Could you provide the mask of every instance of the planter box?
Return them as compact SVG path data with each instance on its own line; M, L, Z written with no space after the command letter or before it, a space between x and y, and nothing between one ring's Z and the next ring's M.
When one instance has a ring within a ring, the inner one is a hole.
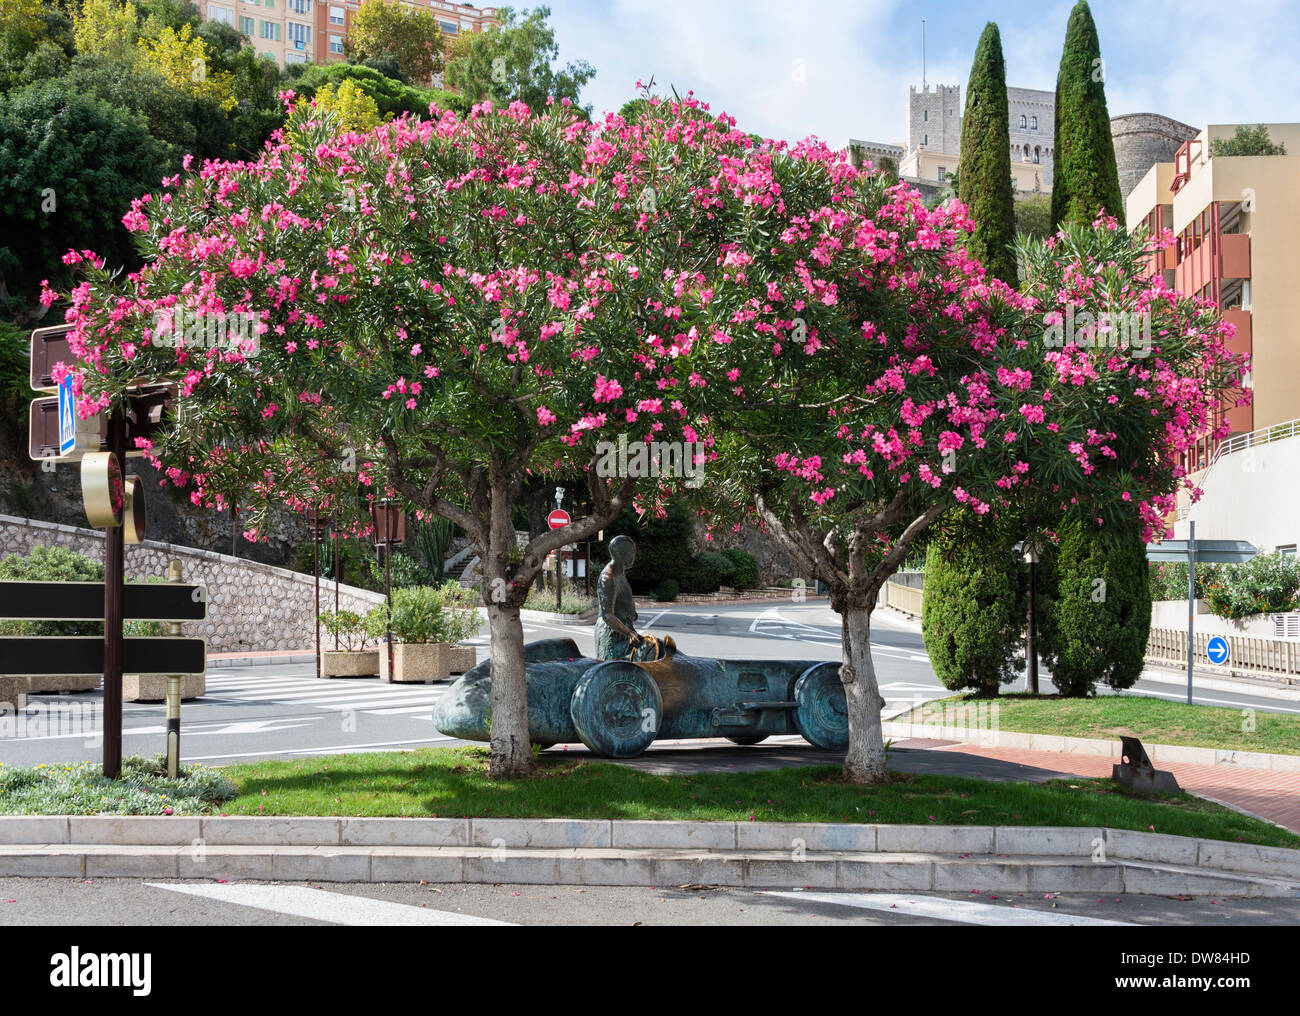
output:
M168 677L160 675L124 675L122 679L122 701L145 702L161 702L166 700ZM184 675L181 680L182 700L190 700L204 695L206 688L206 679L204 675Z
M450 676L448 653L449 646L445 643L421 644L399 644L392 645L393 671L390 676L388 665L388 654L382 645L379 650L381 680L388 683L425 683L444 680Z
M462 674L476 666L477 658L475 647L453 645L448 647L448 668L451 674Z
M45 694L61 692L86 692L99 690L103 678L98 675L33 675L24 679L27 684L27 691L32 694Z
M0 713L8 711L18 712L27 706L27 677L0 677Z
M321 678L346 677L368 677L380 675L380 659L383 654L378 650L364 650L362 651L330 651L322 653L321 666Z

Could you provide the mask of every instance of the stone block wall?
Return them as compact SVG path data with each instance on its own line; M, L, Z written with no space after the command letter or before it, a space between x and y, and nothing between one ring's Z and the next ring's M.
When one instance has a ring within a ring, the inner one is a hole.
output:
M206 584L209 598L208 620L184 625L183 635L206 638L208 654L248 651L301 650L313 648L315 633L315 584L313 576L217 553L152 541L125 548L125 566L127 581L141 581L149 577L165 575L169 560L180 559L184 581ZM104 538L102 532L0 515L0 557L29 553L36 545L62 546L102 562L104 557ZM363 613L385 600L382 594L345 585L339 588L340 608ZM321 579L321 611L333 610L335 583Z

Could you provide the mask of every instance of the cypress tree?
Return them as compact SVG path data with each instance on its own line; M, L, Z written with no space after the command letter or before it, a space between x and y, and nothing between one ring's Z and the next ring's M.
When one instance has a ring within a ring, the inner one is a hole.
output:
M1086 0L1079 0L1071 12L1056 86L1054 138L1054 179L1052 197L1052 232L1067 223L1089 225L1102 209L1124 222L1124 206L1105 96L1104 69L1097 32Z
M989 21L980 37L967 89L967 101L962 123L962 138L959 168L959 195L976 227L967 244L967 250L983 264L991 277L999 278L1015 289L1019 285L1016 258L1011 246L1016 238L1015 203L1011 172L1008 103L1004 61L998 26Z
M928 547L925 568L922 609L923 638L936 676L950 691L969 689L984 697L997 695L1001 684L1016 680L1021 665L1027 609L1027 574L1011 548L1011 541L993 526L981 526L955 516L952 531L935 536Z
M1071 521L1062 527L1056 579L1057 595L1041 647L1058 691L1066 697L1090 696L1102 681L1116 690L1133 687L1143 671L1151 618L1151 598L1145 545L1135 525L1120 533L1104 535L1095 527Z

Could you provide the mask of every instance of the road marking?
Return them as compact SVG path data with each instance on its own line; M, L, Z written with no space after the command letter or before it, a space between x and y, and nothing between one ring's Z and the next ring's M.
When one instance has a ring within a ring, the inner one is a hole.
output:
M1200 705L1211 704L1243 709L1252 709L1258 711L1300 714L1300 709L1269 705L1261 705L1257 702L1248 702L1237 700L1222 699L1206 697L1194 692L1194 704ZM1186 691L1179 694L1157 692L1139 687L1131 689L1132 694L1186 702Z
M401 715L422 713L431 717L433 706L427 704L416 706L395 708L377 709L365 710L369 715Z
M346 926L516 926L505 922L447 911L298 886L226 884L179 884L145 883L151 887L292 916Z
M806 892L768 892L763 894L791 899L825 903L965 924L991 926L1133 926L1127 922L1107 920L1063 913L997 906L991 904L931 897L918 897L887 893L849 894Z

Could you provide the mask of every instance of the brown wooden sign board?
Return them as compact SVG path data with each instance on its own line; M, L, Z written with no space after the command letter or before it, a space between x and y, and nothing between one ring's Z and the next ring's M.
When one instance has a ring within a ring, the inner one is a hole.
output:
M104 584L91 582L52 582L0 581L0 618L18 620L92 621L104 619ZM129 583L124 585L123 618L129 621L167 621L188 622L205 620L209 614L207 588L201 584L167 583Z
M104 641L102 637L6 637L0 637L0 676L44 676L48 675L89 676L103 675L104 669ZM203 675L206 671L206 641L202 639L171 638L124 638L123 672L127 674L152 675Z

